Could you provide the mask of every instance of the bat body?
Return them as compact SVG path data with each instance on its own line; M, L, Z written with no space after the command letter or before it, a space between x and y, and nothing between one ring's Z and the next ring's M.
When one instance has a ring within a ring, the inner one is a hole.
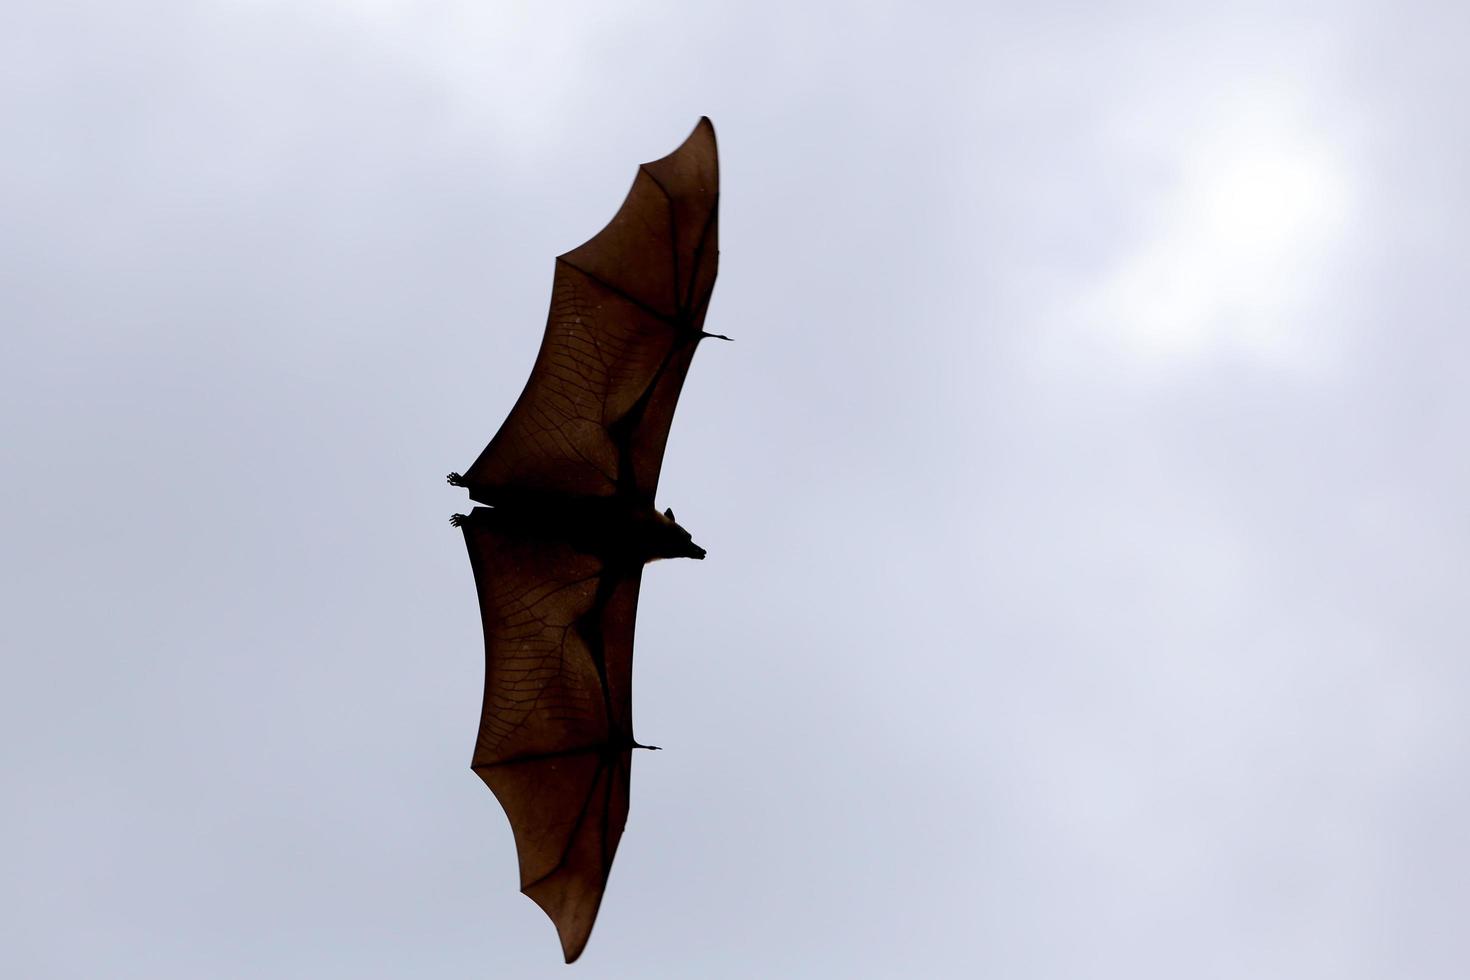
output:
M630 691L634 626L642 569L652 559L706 555L668 512L655 509L654 493L677 399L698 342L708 336L702 328L717 270L718 161L713 126L703 118L685 142L668 157L641 166L623 206L599 235L557 259L548 325L529 381L500 430L466 473L448 478L484 506L452 519L464 532L479 599L486 647L485 697L472 766L505 808L516 841L522 889L556 924L567 963L578 958L591 931L627 815L632 751L641 747L633 735Z

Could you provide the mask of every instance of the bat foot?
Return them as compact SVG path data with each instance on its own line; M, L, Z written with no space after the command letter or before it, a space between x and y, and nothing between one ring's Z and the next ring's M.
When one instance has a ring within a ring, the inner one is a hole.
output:
M449 521L454 527L462 527L468 522L469 518L468 515L457 513L452 515Z
M717 334L701 331L701 338L710 338L723 340L733 342L733 338L721 334Z
M646 745L633 741L631 748L644 749L655 751L661 750L661 747L654 745Z
M464 487L465 485L463 476L456 472L450 472L446 478L448 483L453 486L460 487Z

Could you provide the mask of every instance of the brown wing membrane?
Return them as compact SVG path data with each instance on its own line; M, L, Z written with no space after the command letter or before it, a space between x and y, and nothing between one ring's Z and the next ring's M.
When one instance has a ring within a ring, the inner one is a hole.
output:
M522 891L538 903L556 925L568 963L578 957L590 934L627 816L632 739L630 681L634 627L641 568L614 569L564 543L532 533L492 509L478 508L463 526L481 608L486 650L486 681L481 723L472 766L499 799L511 824L518 851Z
M688 139L670 156L641 166L624 203L608 225L588 242L557 259L548 324L531 377L504 424L463 477L473 499L491 504L542 494L601 496L625 494L652 502L675 405L702 328L718 265L718 163L714 130L708 119L702 119Z

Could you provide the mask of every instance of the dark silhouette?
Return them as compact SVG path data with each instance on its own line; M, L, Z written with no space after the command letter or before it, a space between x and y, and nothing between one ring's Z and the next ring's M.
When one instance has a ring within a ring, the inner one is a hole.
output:
M621 208L599 235L557 259L548 326L529 381L503 425L468 471L448 478L486 506L451 519L464 532L479 598L486 644L485 697L472 767L493 791L508 814L518 849L521 887L555 922L568 964L580 956L592 928L627 815L632 749L644 747L633 738L630 687L635 616L643 564L657 558L706 556L668 510L660 514L653 504L664 449L681 387L698 343L710 335L701 330L717 272L718 161L713 125L705 117L673 154L641 167Z

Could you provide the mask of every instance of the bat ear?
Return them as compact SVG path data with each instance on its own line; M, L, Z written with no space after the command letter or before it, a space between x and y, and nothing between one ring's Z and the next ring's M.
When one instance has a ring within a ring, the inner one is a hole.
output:
M671 508L667 508L664 513L664 516L668 518L669 520L674 521L676 520L673 512Z

